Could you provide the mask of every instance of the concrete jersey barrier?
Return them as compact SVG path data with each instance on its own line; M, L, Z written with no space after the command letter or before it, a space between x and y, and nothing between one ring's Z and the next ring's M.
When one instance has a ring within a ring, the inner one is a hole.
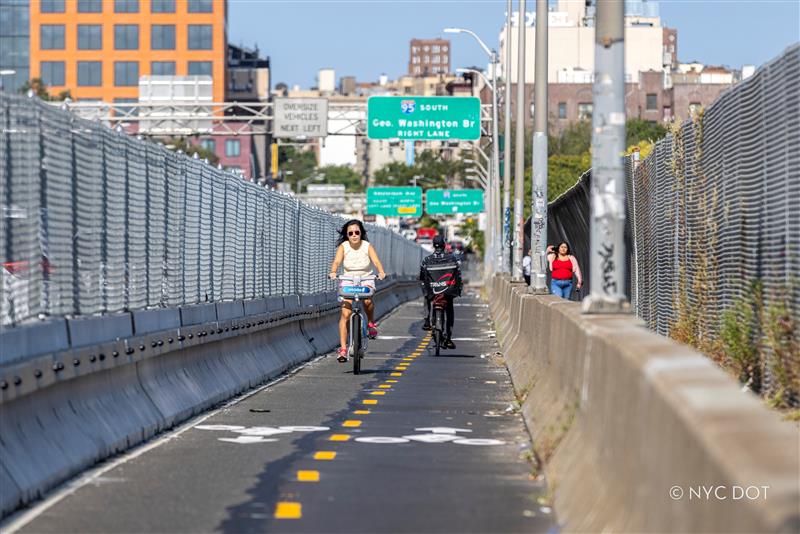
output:
M507 362L538 457L544 462L557 513L567 531L666 532L800 532L800 436L796 427L765 407L753 394L741 392L735 381L695 350L649 331L639 319L629 315L583 315L578 304L554 297L527 294L526 288L499 276L492 279L490 301Z
M3 516L42 496L46 491L97 462L140 443L217 404L278 375L301 362L332 350L338 343L338 303L333 292L319 294L193 306L175 310L153 310L133 313L133 323L142 325L141 332L122 326L117 330L130 337L111 339L97 333L96 344L71 348L56 344L61 351L39 355L23 355L0 367L0 433L0 506ZM408 279L382 282L379 286L375 312L378 318L402 303L420 296L418 282ZM26 342L25 348L39 348L44 345ZM12 339L26 339L17 330ZM87 331L82 342L92 338Z

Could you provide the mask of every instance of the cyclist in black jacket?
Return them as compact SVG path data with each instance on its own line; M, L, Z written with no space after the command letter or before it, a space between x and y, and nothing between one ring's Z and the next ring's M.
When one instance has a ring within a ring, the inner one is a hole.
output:
M453 301L456 296L460 296L461 290L461 275L459 267L460 263L454 254L446 252L445 247L445 240L440 234L433 239L434 253L424 258L420 267L419 280L424 284L428 280L427 267L434 264L446 264L451 263L456 266L454 276L455 286L454 291L451 291L449 295L445 295L446 303L445 313L446 317L446 330L442 347L449 349L455 349L456 347L452 340L452 329L454 322L454 310ZM425 301L425 315L424 319L423 330L431 330L431 325L430 321L432 298L426 292Z

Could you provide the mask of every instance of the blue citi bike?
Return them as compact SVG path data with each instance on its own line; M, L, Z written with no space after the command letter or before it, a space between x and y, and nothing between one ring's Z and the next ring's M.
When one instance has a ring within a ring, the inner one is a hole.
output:
M368 322L362 301L374 297L375 290L371 287L362 283L373 281L377 278L373 275L363 276L348 276L342 275L337 278L343 282L340 286L338 293L342 299L350 300L352 304L352 312L349 319L348 328L348 356L353 360L353 374L359 374L361 369L361 360L364 356L368 343Z

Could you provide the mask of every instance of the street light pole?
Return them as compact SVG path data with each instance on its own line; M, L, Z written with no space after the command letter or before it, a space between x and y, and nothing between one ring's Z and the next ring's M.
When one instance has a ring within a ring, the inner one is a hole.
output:
M494 272L499 271L502 267L502 250L500 224L497 219L500 211L499 166L499 141L497 120L498 116L498 108L496 74L498 62L498 55L496 51L492 50L472 31L460 28L445 28L444 33L465 33L472 36L489 56L492 66L492 146L493 151L492 158L492 167L490 177L491 209L487 209L487 214L491 213L490 223L488 227L493 244L491 248L495 259Z
M532 156L531 243L531 284L536 293L546 293L546 266L547 227L548 145L547 131L548 103L548 0L536 0L535 50L534 125Z
M511 274L511 215L510 200L511 178L511 100L511 40L512 0L507 0L507 20L505 40L506 51L506 68L503 74L505 78L504 107L504 150L503 189L503 240L502 251L503 257L502 272Z
M622 155L625 149L624 54L624 7L622 2L599 1L596 8L595 77L593 90L592 145L592 168L590 237L591 293L583 302L583 313L616 313L627 311L627 300L624 293L625 274L624 241L625 196L623 160Z
M524 194L524 153L525 93L524 89L525 83L525 0L519 0L519 15L517 19L518 29L518 60L516 114L515 162L514 219L513 262L512 276L513 280L522 280L522 248L524 240L523 198Z

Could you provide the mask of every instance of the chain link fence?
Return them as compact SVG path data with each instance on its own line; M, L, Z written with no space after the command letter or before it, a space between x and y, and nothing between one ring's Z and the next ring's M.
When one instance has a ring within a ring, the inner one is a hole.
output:
M780 404L797 406L800 389L800 90L800 45L794 45L684 124L675 126L670 134L656 144L651 154L639 164L626 157L626 204L627 290L634 310L653 330L696 346L732 370L754 390L770 396ZM550 204L548 215L548 242L568 241L586 274L582 297L589 294L589 228L591 173L587 171L571 189Z
M345 220L283 194L265 189L200 161L80 118L35 99L0 93L0 196L3 211L0 220L0 258L3 264L0 309L3 327L44 316L72 316L281 295L318 293L335 289L335 283L327 278L339 228ZM417 275L423 251L419 246L386 229L367 224L370 241L380 256L388 274Z

